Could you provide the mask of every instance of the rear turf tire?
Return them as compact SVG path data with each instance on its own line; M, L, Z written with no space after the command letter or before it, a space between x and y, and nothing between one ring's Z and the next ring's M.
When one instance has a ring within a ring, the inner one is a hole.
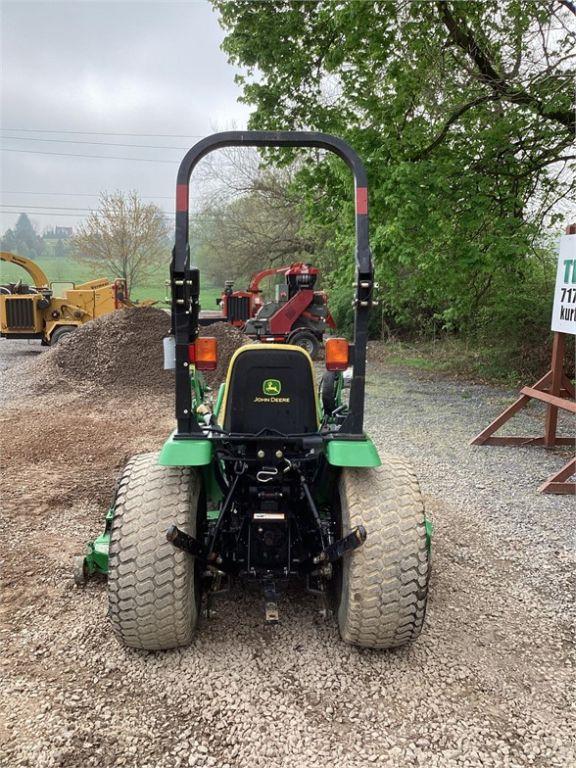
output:
M320 395L324 413L325 415L330 416L337 407L337 396L336 396L338 380L338 376L343 374L327 370L322 376L320 384Z
M138 649L159 650L185 646L191 642L198 619L200 594L195 559L166 541L166 529L173 523L192 536L196 536L198 511L201 494L201 476L195 468L159 466L157 452L134 456L129 462L119 483L111 532L108 581L109 615L114 631L124 645Z
M338 611L339 630L343 640L354 645L376 649L387 649L404 645L414 640L420 633L425 615L430 567L430 558L425 525L424 505L417 480L409 464L400 458L385 456L380 467L367 469L345 468L342 472L339 486L342 536L358 525L364 525L368 538L360 548L343 557L341 566Z

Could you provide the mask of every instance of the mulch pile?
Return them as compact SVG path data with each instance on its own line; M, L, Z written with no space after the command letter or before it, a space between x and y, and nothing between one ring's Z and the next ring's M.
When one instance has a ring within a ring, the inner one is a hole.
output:
M213 371L203 373L208 384L213 387L219 385L226 377L229 362L232 356L237 349L247 343L251 343L250 339L236 328L223 322L219 322L200 329L200 336L216 337L218 344L218 361L217 368Z
M53 349L48 350L31 363L12 369L8 375L8 385L17 383L9 380L18 376L18 386L26 393L42 394L58 388L61 392L72 391L84 393L97 392L115 395L129 390L157 394L174 391L174 371L163 369L163 337L169 333L170 319L167 313L151 307L125 309L96 319L63 338ZM208 385L216 386L224 379L230 358L235 350L246 342L246 337L235 328L224 323L217 323L201 330L201 335L214 336L218 339L218 365L216 370L205 374Z

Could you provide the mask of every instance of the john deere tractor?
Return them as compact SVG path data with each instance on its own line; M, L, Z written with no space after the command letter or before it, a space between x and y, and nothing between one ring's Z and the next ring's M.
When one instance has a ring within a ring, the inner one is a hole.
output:
M79 582L97 571L108 575L109 616L115 633L126 646L154 650L186 646L194 637L204 600L209 608L213 598L233 581L253 582L262 592L264 622L280 621L281 595L288 582L297 580L319 598L323 613L335 612L341 636L348 643L375 649L392 648L412 641L420 633L425 615L430 564L430 530L416 476L403 458L380 456L363 429L367 327L375 289L369 244L366 173L358 156L343 140L316 132L230 132L210 135L188 151L179 168L176 197L176 236L171 265L172 331L175 348L176 428L159 453L135 455L124 469L103 535L90 543L76 575ZM326 372L317 390L311 356L300 346L261 343L242 346L234 355L213 407L201 373L216 366L216 340L199 336L200 271L189 263L189 179L198 161L212 150L231 146L280 147L315 147L335 152L354 173L356 202L356 280L354 284L355 327L353 344L335 337L326 342ZM349 398L345 404L343 372L351 367Z

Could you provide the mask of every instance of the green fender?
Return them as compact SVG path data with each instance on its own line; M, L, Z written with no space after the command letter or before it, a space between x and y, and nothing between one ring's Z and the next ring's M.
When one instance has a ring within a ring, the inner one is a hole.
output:
M213 456L213 447L211 441L208 439L175 440L173 432L161 448L158 463L163 466L205 466L211 463Z
M381 465L381 461L377 451L373 443L368 437L363 440L329 440L327 443L326 454L328 462L331 466L348 467L376 467Z

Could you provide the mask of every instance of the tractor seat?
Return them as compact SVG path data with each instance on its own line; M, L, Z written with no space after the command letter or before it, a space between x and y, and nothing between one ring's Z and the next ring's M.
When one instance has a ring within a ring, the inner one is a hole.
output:
M256 344L243 346L235 353L230 363L227 377L224 407L223 428L230 433L256 434L267 428L287 434L300 434L317 432L319 425L313 367L309 356L302 348L283 344Z

